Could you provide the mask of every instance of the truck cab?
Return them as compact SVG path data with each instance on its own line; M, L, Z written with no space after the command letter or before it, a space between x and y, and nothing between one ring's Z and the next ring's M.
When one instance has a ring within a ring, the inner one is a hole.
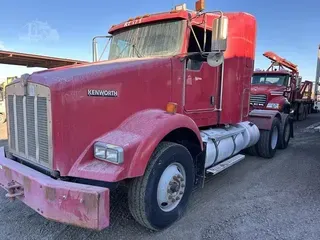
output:
M284 70L276 71L262 71L258 70L253 73L251 81L251 87L250 104L252 108L257 109L268 109L273 110L275 109L290 114L290 103L288 99L290 99L290 91L287 90L290 88L290 80L292 76L290 72Z
M296 120L306 120L307 114L311 113L314 107L314 100L312 97L313 82L307 80L302 82L302 77L299 75L298 66L270 51L263 54L266 58L270 59L271 63L267 70L255 70L252 76L251 85L250 105L251 109L259 109L276 110L287 114L291 114Z

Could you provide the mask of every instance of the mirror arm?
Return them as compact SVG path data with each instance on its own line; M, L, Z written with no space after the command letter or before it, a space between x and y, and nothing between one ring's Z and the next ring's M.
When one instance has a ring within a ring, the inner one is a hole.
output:
M99 38L106 38L111 39L112 37L111 35L108 35L104 36L97 36L93 37L92 42L92 48L93 58L93 62L96 62L97 60L97 43L96 39Z
M203 51L207 50L205 48L206 44L206 40L207 32L206 28L207 18L206 16L208 15L204 14L204 36Z
M188 19L188 25L192 32L198 46L200 52L202 52L201 46L198 40L193 28L190 21Z

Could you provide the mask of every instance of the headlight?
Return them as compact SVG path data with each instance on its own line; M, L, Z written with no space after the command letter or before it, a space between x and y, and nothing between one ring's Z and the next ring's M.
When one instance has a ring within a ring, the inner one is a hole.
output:
M272 91L269 93L273 96L283 96L284 94L284 92L282 91Z
M100 142L96 142L94 145L94 157L98 159L110 162L117 164L119 164L123 163L123 150L121 147L113 145Z
M268 103L267 106L267 108L278 109L279 108L279 104L277 103Z

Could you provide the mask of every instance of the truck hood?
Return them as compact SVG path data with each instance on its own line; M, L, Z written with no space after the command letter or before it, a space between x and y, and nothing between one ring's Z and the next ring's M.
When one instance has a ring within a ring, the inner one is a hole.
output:
M284 86L270 85L264 85L252 84L251 87L251 94L262 94L270 96L271 92L284 92L285 88Z
M166 103L170 101L171 97L171 70L172 62L170 58L147 58L143 59L125 59L59 68L33 73L29 81L50 87L51 96L53 151L53 166L54 170L58 170L62 176L66 176L77 159L81 157L85 150L91 147L95 139L116 128L131 115L142 110L152 108L161 109L165 109Z

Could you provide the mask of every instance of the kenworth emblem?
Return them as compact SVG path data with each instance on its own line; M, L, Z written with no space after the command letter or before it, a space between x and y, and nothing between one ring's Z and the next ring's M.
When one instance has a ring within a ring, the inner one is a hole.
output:
M88 96L106 97L118 97L118 92L115 90L98 90L88 89Z

